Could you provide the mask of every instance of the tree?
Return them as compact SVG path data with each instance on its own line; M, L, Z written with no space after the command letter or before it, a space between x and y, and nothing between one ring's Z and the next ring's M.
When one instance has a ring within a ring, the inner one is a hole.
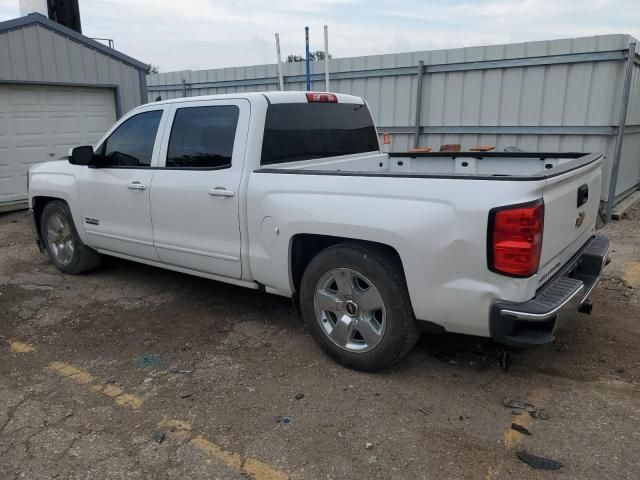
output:
M149 64L148 67L146 74L155 74L159 73L159 66L157 65Z
M323 61L325 58L325 52L323 51L318 50L313 54L314 56L314 60L312 61ZM330 55L329 53L329 59L333 58L332 57L331 53Z
M318 49L317 51L309 53L309 60L312 62L319 61L323 61L325 57L325 52ZM305 56L295 55L287 55L286 63L305 62ZM329 59L331 59L333 55L329 54Z

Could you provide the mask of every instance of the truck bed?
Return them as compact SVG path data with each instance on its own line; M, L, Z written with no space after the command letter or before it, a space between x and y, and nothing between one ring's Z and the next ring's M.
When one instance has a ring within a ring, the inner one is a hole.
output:
M475 152L383 153L349 155L271 165L266 168L260 168L259 172L299 174L362 176L384 176L418 178L443 178L489 180L541 180L562 174L596 161L601 158L601 154L542 152Z
M249 225L255 225L252 238L262 238L266 226L278 221L279 236L293 231L328 236L360 238L391 246L398 252L402 261L413 306L418 318L434 322L453 332L468 332L471 325L484 323L476 315L498 298L512 302L527 301L589 241L595 231L600 195L602 154L563 153L458 152L454 153L365 153L268 165L253 171L249 184ZM491 211L508 206L527 205L539 201L544 203L544 227L538 273L528 278L515 278L488 271L487 239ZM269 260L274 254L261 254L252 264L252 274L266 278L273 267ZM449 306L464 303L465 316L450 315ZM289 281L288 273L276 287L285 288ZM282 248L288 251L289 245L286 241ZM475 334L488 335L478 330Z

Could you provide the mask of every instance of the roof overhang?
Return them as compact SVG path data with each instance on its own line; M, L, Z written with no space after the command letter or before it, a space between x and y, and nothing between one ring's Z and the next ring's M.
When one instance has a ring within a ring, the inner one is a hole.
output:
M34 25L40 25L81 44L85 46L101 53L145 72L148 70L148 65L141 62L118 51L110 48L92 39L58 23L51 20L39 13L32 13L26 16L2 22L0 22L0 33L9 31Z

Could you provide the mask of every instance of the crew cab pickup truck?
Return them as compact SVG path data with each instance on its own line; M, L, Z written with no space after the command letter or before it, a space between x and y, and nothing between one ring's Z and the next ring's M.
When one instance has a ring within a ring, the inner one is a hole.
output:
M38 244L60 271L75 275L97 267L101 254L114 256L293 298L315 340L334 360L356 369L372 371L395 363L413 347L421 329L489 337L511 346L544 345L554 340L558 327L567 317L590 306L588 297L608 259L609 240L595 231L602 179L600 154L564 153L383 153L367 104L362 98L341 94L306 92L264 92L185 98L156 102L135 108L118 121L95 146L74 147L67 161L51 161L31 168L29 175L29 197Z

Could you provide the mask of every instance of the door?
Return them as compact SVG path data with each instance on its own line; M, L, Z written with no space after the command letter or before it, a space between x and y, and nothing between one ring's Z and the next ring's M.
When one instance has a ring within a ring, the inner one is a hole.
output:
M154 243L161 261L169 264L204 272L234 278L241 278L241 247L239 212L239 194L244 158L249 118L249 103L245 100L199 101L172 106L160 155L160 164L154 175L151 192L151 214L154 230Z
M0 204L27 200L26 180L27 170L34 164L67 156L70 146L92 144L100 139L116 120L114 90L105 88L9 85L0 85Z
M118 253L150 260L159 260L153 244L149 192L153 175L152 165L157 155L155 143L164 110L156 108L133 114L125 118L108 136L96 150L97 162L95 167L85 167L79 179L79 195L84 226L90 246L104 251Z

